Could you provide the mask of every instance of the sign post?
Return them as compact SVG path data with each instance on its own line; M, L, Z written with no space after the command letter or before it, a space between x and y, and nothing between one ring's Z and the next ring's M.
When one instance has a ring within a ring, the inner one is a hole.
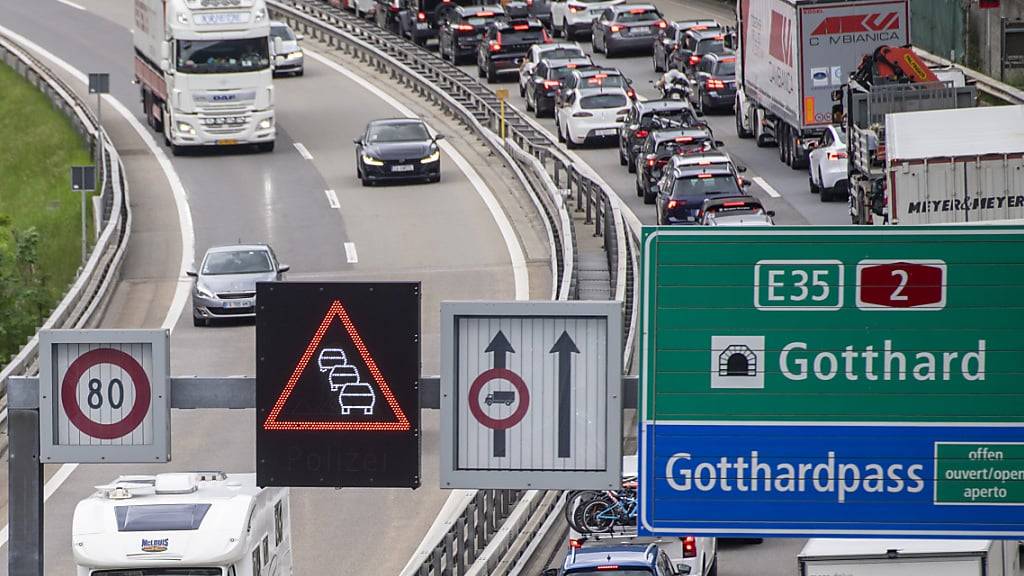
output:
M614 302L443 302L442 307L442 370L441 383L442 441L441 488L606 489L621 485L621 304Z
M699 534L742 537L817 536L1020 538L1024 531L1024 393L1018 377L1024 344L1024 311L1017 296L1024 283L1024 226L958 226L954 227L777 227L768 233L737 229L643 229L639 527L646 534Z
M96 166L71 166L71 187L73 192L79 192L81 199L81 261L83 265L86 263L88 253L87 242L87 204L86 199L89 193L96 189Z
M506 102L509 96L509 91L505 88L500 88L495 91L496 96L499 100L500 104L500 128L499 132L500 136L503 141L506 139L506 116L505 112Z
M257 481L260 486L364 487L418 487L420 483L420 420L419 387L420 345L420 284L416 282L336 283L269 282L257 284L257 416L256 421Z

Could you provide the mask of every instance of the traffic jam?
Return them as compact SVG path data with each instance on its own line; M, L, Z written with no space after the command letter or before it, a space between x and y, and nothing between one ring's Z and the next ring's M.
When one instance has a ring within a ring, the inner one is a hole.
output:
M703 9L672 0L293 0L321 5L451 64L501 105L499 146L507 146L505 106L550 137L547 153L591 171L619 196L612 205L639 222L627 251L643 263L627 271L637 308L625 326L622 301L540 302L515 292L527 312L512 311L512 302L442 302L441 315L440 376L421 376L421 280L350 282L329 298L316 282L335 273L294 271L266 241L213 243L182 269L194 331L215 339L218 327L255 321L256 375L199 408L253 408L232 396L256 396L257 473L164 472L118 476L78 502L70 533L78 576L281 576L293 574L293 488L323 487L332 473L360 488L419 488L429 482L453 493L437 518L462 497L463 507L545 505L558 545L517 550L516 569L491 559L502 552L473 539L471 574L551 576L739 576L775 561L797 576L1024 576L1024 462L1012 283L1021 269L1012 230L1024 215L1024 106L986 106L973 75L912 48L910 0L695 0ZM310 8L264 8L264 0L135 0L134 81L142 103L140 118L173 156L196 156L203 147L246 146L268 158L282 134L274 89L315 79L328 43L287 16ZM363 114L341 141L350 189L324 189L329 206L343 214L357 189L387 207L391 194L414 189L427 207L456 177L441 164L457 166L478 192L485 179L463 165L495 156L481 141L470 160L455 151L470 123L404 112L390 116ZM77 393L91 409L121 418L126 399L192 408L210 379L192 376L171 396L168 330L133 344L138 360L111 355L119 379L87 375ZM452 530L502 536L541 530L540 521L497 526L487 518L447 522L401 576L466 575ZM170 424L132 410L148 464L170 462ZM89 418L75 405L66 421L49 420L75 401L40 389L43 436L67 436ZM421 403L440 411L441 473L421 475ZM78 340L44 341L39 379L75 371ZM553 171L558 208L573 200ZM165 382L140 381L166 360ZM636 364L623 366L621 351L636 342ZM501 202L480 192L489 211L502 212ZM344 243L347 264L358 264L354 244ZM496 217L505 242L518 232ZM288 360L272 359L287 335ZM313 162L311 151L294 141L295 153ZM574 314L571 303L604 308ZM527 257L508 250L514 270ZM119 444L112 435L86 445ZM509 503L498 490L519 490ZM798 549L776 543L803 539Z

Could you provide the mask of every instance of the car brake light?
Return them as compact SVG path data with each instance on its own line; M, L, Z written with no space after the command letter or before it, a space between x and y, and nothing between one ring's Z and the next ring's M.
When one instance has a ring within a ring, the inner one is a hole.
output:
M715 40L721 41L724 40L724 35L717 35L712 38Z
M640 129L635 132L634 131L634 136L639 139L646 138L649 134L648 130L644 129Z
M622 30L622 26L616 24L611 26L610 30L612 33L616 33L621 31Z
M604 73L597 73L599 74L595 74L592 78L597 79L604 79L608 77L608 75Z
M521 24L517 25L513 25L513 30L518 31L525 31L529 29L529 26L524 24Z
M684 558L689 558L696 557L697 553L696 546L696 538L693 536L686 536L682 538L683 554Z
M687 204L686 200L681 200L671 199L667 204L667 209L671 210L676 208ZM684 556L685 554L685 543L684 545Z
M696 55L691 55L688 61L690 65L697 65L700 61L700 56Z
M548 33L546 29L547 28L542 28L542 39L543 43L548 44L553 43L553 39L552 38Z
M725 88L725 84L723 81L716 79L708 79L706 82L706 89L711 90L720 90Z
M543 86L547 89L556 88L560 86L560 81L558 80L546 80L543 82Z
M830 151L827 155L828 160L834 161L836 160L845 159L849 158L847 152L843 151Z
M466 24L460 24L453 27L458 31L470 31L470 32L474 30L474 26Z
M690 30L694 30L698 31L707 30L709 26L705 25L697 25L689 28Z
M657 27L660 29L666 29L668 25L666 21L660 19L657 23Z
M476 13L476 16L483 17L492 17L496 14L495 13L491 11L482 11Z
M569 12L572 13L577 13L581 11L582 9L581 7L569 5Z
M635 9L630 9L629 12L631 14L642 14L646 13L647 10L643 8L633 8Z
M703 166L711 165L712 163L711 161L706 159L701 159L703 160L698 161L698 165Z
M655 159L653 158L648 158L646 162L646 165L649 167L654 167L656 163Z
M739 207L746 206L746 203L741 201L738 201L734 202L727 202L723 203L724 208L725 207Z
M618 565L601 565L596 568L599 571L603 571L616 570L620 569Z
M693 141L694 140L692 136L679 136L674 139L675 142L680 143L688 143Z
M736 57L726 57L721 59L721 62L736 62Z
M526 4L528 7L532 7L534 3L534 0L526 0Z
M696 176L700 179L708 179L713 177L713 175L708 173L701 173Z
M501 49L501 45L499 41L495 40L491 40L490 42L489 40L489 50L492 52L499 52Z
M574 117L582 118L587 117L593 117L593 114L589 112L582 111L578 112L577 112L572 115Z
M426 21L426 16L425 12L421 11L420 10L417 14L417 21L422 22Z
M626 91L627 98L634 99L636 98L636 93L634 89L629 87Z

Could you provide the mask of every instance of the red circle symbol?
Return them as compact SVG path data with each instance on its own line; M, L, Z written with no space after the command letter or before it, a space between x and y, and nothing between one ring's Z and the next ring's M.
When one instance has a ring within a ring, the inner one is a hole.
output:
M99 348L87 352L76 359L68 368L61 385L61 401L65 413L71 423L85 434L98 439L117 439L128 435L143 422L149 410L151 395L150 383L142 366L132 356L119 350L108 348ZM125 371L131 379L135 393L134 405L127 415L119 421L106 424L94 421L84 413L78 403L76 389L82 376L87 370L101 364L110 364L118 367Z
M473 382L469 390L469 405L471 413L483 426L497 430L505 430L517 424L524 418L529 406L529 391L525 383L519 375L505 368L492 368L480 374ZM493 418L484 412L479 397L483 386L494 380L504 380L510 382L518 393L518 400L516 410L507 417L502 419Z

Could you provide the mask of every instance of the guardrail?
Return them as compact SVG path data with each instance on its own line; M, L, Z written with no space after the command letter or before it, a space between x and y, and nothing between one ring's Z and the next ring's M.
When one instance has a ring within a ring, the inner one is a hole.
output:
M49 97L55 107L65 114L89 146L94 161L100 157L100 145L104 151L105 165L99 168L101 187L100 197L102 213L110 215L102 223L102 230L86 262L65 295L39 329L90 327L99 318L113 292L113 286L124 260L125 252L131 229L131 212L127 202L128 190L121 158L93 114L75 92L27 51L5 36L0 35L0 58L23 77ZM38 354L38 336L34 335L9 363L0 370L0 396L4 407L0 412L0 423L6 423L6 382L8 377L35 373ZM0 441L6 448L6 434Z
M1024 104L1024 91L994 79L979 72L955 63L926 51L915 47L914 50L927 64L955 68L962 70L968 79L974 81L979 91L1014 105Z

